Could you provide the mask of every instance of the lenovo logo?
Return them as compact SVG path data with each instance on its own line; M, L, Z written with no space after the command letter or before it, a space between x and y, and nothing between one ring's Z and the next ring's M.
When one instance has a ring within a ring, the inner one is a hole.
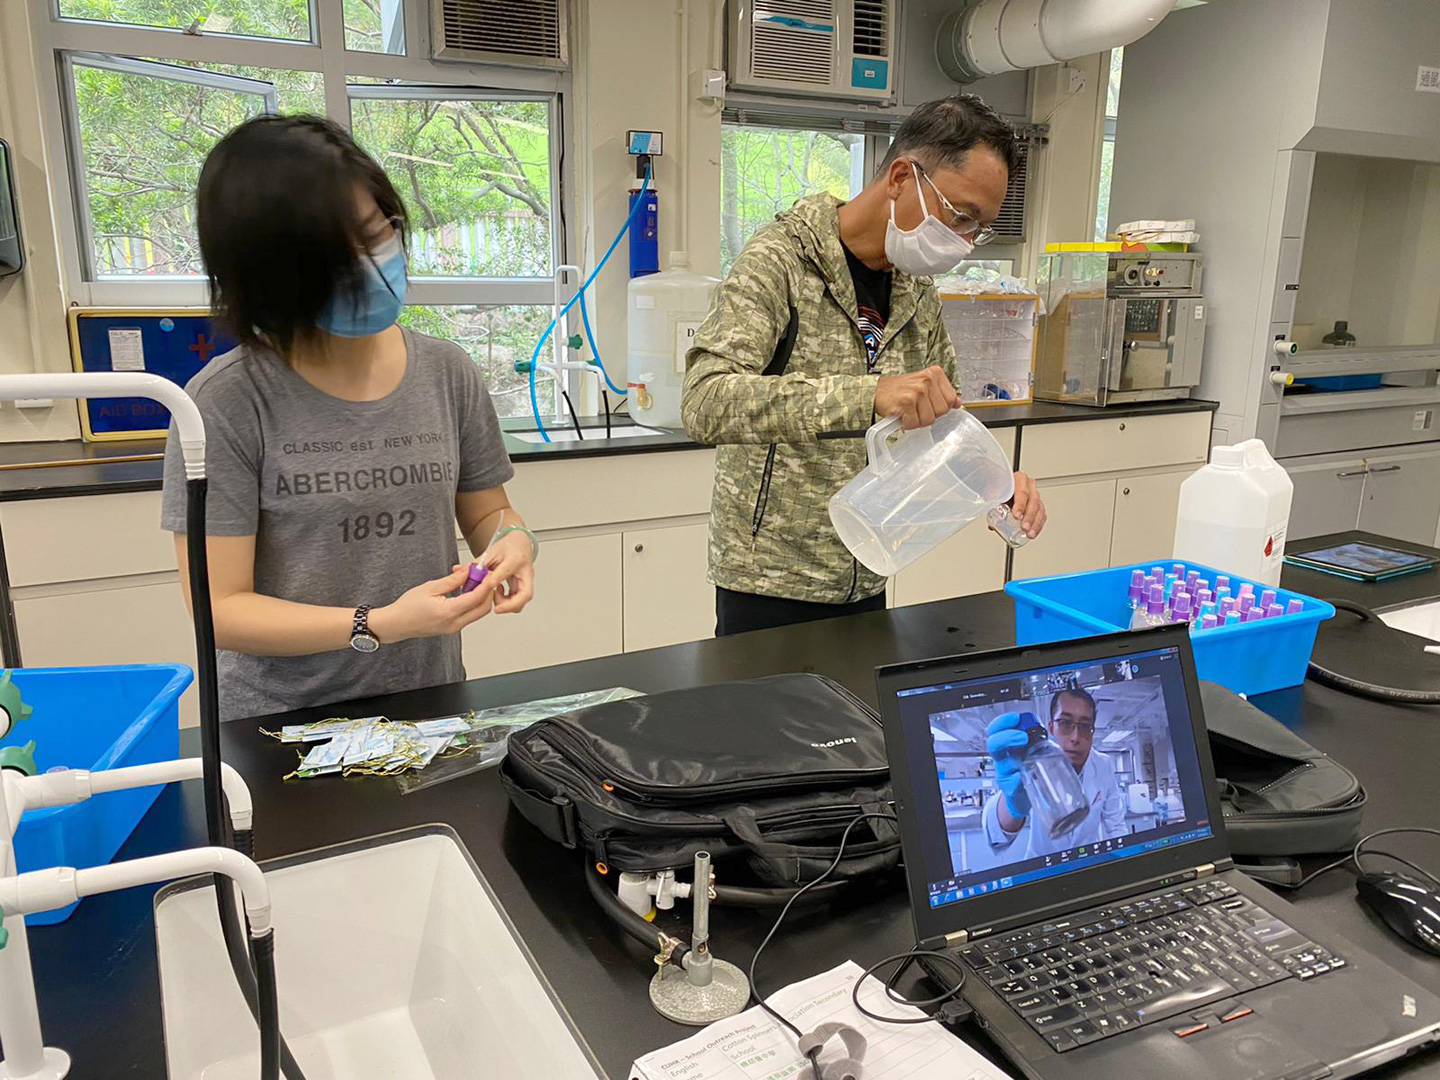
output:
M854 737L845 737L824 742L808 744L813 748L824 749L849 744L857 744L858 740Z

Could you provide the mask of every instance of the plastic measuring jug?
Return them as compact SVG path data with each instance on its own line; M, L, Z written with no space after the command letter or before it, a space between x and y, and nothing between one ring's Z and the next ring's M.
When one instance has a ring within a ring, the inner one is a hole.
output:
M1022 778L1032 804L1032 813L1036 819L1033 825L1053 840L1070 832L1088 816L1090 807L1078 775L1068 756L1049 737L1035 716L1027 712L1019 725L1029 739L1021 765Z
M865 436L870 464L835 494L829 504L830 518L842 542L858 561L876 574L890 577L984 514L994 529L1015 548L1025 544L1026 537L1006 505L1015 493L1012 464L990 432L965 409L954 409L927 427L903 432L899 417L889 417L872 426Z

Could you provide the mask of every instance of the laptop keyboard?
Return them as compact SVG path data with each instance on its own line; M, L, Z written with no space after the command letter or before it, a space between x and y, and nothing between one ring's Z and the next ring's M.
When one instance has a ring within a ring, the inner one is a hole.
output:
M1222 881L1196 883L1182 889L1076 915L1060 924L1034 926L961 949L961 955L995 991L1057 1051L1065 1052L1142 1025L1170 1021L1174 1035L1185 1038L1250 1015L1250 1010L1237 1002L1205 1010L1205 1006L1290 977L1307 981L1344 967L1346 961L1312 942Z

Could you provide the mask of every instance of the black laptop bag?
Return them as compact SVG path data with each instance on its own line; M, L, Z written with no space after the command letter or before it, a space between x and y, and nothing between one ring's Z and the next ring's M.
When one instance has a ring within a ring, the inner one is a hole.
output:
M1348 851L1361 838L1366 792L1354 773L1307 743L1278 721L1222 687L1202 681L1201 690L1217 780L1220 785L1225 827L1231 850L1237 856L1287 856Z
M614 870L643 872L689 868L697 851L708 850L716 860L741 860L761 886L793 886L814 880L834 860L843 830L862 812L893 813L882 729L878 715L838 684L816 675L792 674L699 687L610 702L538 722L513 735L499 775L516 809L548 837ZM898 865L901 844L894 823L870 819L854 826L834 878L840 880L877 874Z

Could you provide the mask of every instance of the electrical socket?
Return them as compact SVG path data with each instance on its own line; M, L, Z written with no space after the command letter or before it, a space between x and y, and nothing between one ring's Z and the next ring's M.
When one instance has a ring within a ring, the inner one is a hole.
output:
M718 69L705 69L691 73L691 87L693 99L704 102L723 102L727 83L726 72Z
M1083 70L1068 66L1062 67L1062 73L1065 77L1065 92L1069 94L1079 93L1086 86L1086 76Z

